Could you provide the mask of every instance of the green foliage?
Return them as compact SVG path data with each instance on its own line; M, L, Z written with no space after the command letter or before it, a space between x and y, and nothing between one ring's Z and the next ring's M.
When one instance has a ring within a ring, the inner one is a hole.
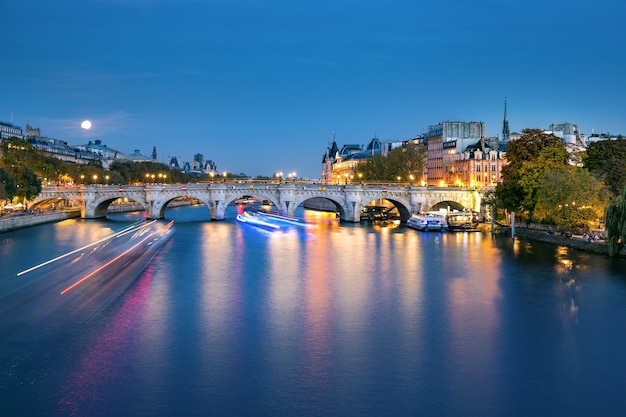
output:
M15 184L15 193L10 197L20 197L28 200L40 193L42 186L41 179L37 177L36 172L30 167L37 163L39 159L38 154L28 142L15 137L2 141L0 149L1 149L0 165L13 180Z
M422 145L409 144L395 149L388 152L387 156L375 155L359 163L356 168L356 173L359 178L364 180L383 181L411 181L411 176L415 181L421 178L425 163L426 153L426 148Z
M498 201L498 205L512 211L526 211L531 221L538 201L538 192L539 182L546 169L560 167L565 169L569 166L568 161L569 156L562 141L554 135L545 133L537 129L524 129L520 138L508 142L506 158L508 162L502 169L502 183L496 187L496 197Z
M142 162L136 163L128 161L120 162L116 160L110 170L106 170L96 161L89 164L74 164L65 162L40 152L27 141L14 137L0 142L0 198L12 199L14 197L20 197L27 200L31 199L40 193L42 188L42 180L46 183L67 184L73 182L77 184L124 184L140 182L160 182L164 183L179 182L188 182L189 177L185 174L166 165L152 162Z
M614 199L607 207L605 213L605 219L607 238L608 252L609 256L615 256L618 252L620 248L626 241L626 187L625 185L622 195Z
M16 195L17 191L16 183L14 178L4 169L0 166L0 199L5 199L10 200Z
M548 168L540 179L538 185L538 195L536 211L536 219L552 223L564 228L581 227L586 227L592 224L598 226L604 214L604 210L610 199L610 193L603 183L593 176L586 169L576 169L570 166L566 168Z
M603 140L590 143L583 159L584 167L588 169L590 173L602 180L610 190L614 196L618 196L626 184L626 139L620 138L616 140Z
M165 164L145 161L145 162L116 161L111 164L110 169L111 175L115 175L118 180L111 183L121 183L126 184L150 182L171 183L187 182L187 178L184 173L171 168Z

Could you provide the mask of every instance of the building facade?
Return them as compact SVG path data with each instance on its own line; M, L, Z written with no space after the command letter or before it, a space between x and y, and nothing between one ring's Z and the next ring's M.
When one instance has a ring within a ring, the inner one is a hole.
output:
M11 123L0 121L0 140L7 139L13 137L17 137L21 139L26 139L22 128Z
M443 186L452 185L456 182L448 183L452 173L455 171L454 165L457 159L456 155L464 152L467 147L476 143L486 137L486 128L484 122L443 122L436 125L429 126L424 139L426 143L427 151L426 177L428 186Z
M502 167L507 164L506 156L506 152L499 142L497 138L491 138L487 140L482 140L474 144L469 146L462 152L454 154L454 161L446 167L449 168L446 173L445 181L447 185L468 188L492 188L502 181Z

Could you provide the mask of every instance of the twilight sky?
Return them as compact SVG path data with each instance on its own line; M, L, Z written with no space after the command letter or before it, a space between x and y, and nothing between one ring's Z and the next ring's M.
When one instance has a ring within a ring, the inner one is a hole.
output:
M323 154L335 133L338 146L349 143L366 144L374 136L384 141L408 139L424 132L427 126L444 121L485 121L489 136L500 135L506 96L511 132L530 127L546 129L550 123L576 122L583 133L626 133L626 2L614 0L436 0L314 0L3 0L0 30L0 120L41 128L42 135L65 140L72 146L100 138L105 145L130 155L135 149L148 156L156 145L159 163L174 154L189 162L197 152L216 162L219 171L242 172L252 176L295 171L300 176L319 179ZM85 118L93 122L92 130L83 130L80 125Z

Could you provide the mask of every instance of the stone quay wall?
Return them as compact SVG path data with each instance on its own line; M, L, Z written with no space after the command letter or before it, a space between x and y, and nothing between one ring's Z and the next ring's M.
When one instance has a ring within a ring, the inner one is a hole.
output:
M55 222L71 218L80 217L80 211L60 211L51 213L15 215L0 217L0 233L2 233L33 226L46 223Z

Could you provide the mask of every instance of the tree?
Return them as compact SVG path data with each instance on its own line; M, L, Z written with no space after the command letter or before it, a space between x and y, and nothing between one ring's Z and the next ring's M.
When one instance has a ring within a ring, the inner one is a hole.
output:
M0 167L0 199L6 199L10 200L16 195L17 191L15 180L6 170Z
M16 189L14 196L20 197L28 200L34 197L40 193L42 186L41 181L30 166L34 165L39 158L39 153L27 141L14 137L3 141L2 140L0 164L14 180Z
M359 178L372 181L375 180L381 181L388 180L387 167L383 155L375 155L371 157L359 162L356 168L356 172Z
M113 183L128 183L145 182L146 178L150 178L150 183L152 180L152 175L154 175L155 181L164 182L186 182L186 175L178 170L172 169L167 165L161 163L147 162L116 161L111 164L110 171L110 175L116 179ZM165 175L165 179L159 180L159 174Z
M586 227L591 223L599 223L604 214L604 210L610 199L610 193L603 183L593 176L585 169L578 169L571 166L564 168L549 168L539 180L538 189L538 198L536 210L536 217L566 228L577 227Z
M621 244L623 245L626 240L626 187L625 185L622 195L614 199L607 207L605 213L605 220L607 236L608 256L615 256L618 252Z
M626 184L626 139L620 138L616 140L603 140L590 143L587 148L585 157L583 159L584 167L588 169L590 173L602 180L611 191L614 196L618 196Z
M356 172L359 178L366 180L389 181L405 180L416 179L420 178L424 169L426 150L423 145L409 144L392 150L388 152L387 156L375 155L360 162L356 168Z
M524 129L520 138L509 142L506 155L508 163L502 168L502 183L496 187L496 197L500 206L513 211L526 211L531 222L537 204L539 181L546 169L559 167L564 168L568 166L569 156L562 141L557 137L551 134L547 134L538 129Z

